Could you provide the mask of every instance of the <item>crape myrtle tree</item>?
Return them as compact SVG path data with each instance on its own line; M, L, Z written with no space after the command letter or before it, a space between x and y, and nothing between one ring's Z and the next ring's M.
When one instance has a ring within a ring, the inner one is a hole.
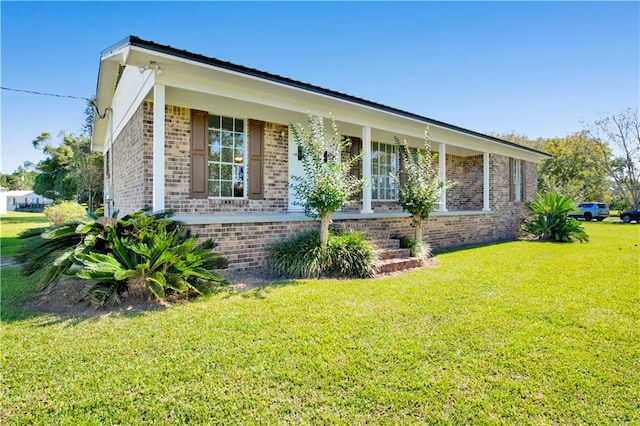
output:
M302 206L306 215L315 219L320 218L321 224L320 231L321 247L324 251L328 245L329 229L332 214L346 203L352 195L361 190L362 180L350 174L351 166L360 159L362 154L353 157L346 161L341 161L341 153L351 145L351 140L340 136L334 116L330 114L332 134L325 137L323 118L308 113L308 128L300 124L292 125L292 134L301 154L301 159L304 169L304 176L292 176L293 182L289 185L299 197L300 201L295 204Z
M424 150L417 148L409 147L405 140L403 146L397 137L394 137L400 156L401 166L406 176L406 180L401 180L399 176L395 176L399 183L400 203L405 211L411 214L411 220L415 230L415 240L422 245L423 234L422 229L423 222L429 219L430 213L434 211L439 201L441 189L451 187L454 183L450 181L444 182L440 180L438 170L434 165L438 154L430 152L429 128L425 132Z

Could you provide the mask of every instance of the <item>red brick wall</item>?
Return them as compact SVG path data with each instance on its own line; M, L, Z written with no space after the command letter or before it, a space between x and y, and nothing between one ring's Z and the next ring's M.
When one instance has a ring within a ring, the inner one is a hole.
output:
M165 207L181 214L197 214L269 212L286 212L288 204L287 186L288 174L288 130L285 124L265 123L264 158L264 200L241 200L191 199L189 189L190 153L190 109L166 105L165 164ZM436 215L425 225L424 238L435 250L513 239L526 213L524 203L515 203L509 200L509 158L492 154L490 158L490 206L493 212L488 214ZM115 207L122 215L152 204L152 179L153 107L151 103L143 103L113 144ZM267 246L297 231L318 226L314 221L232 224L191 225L204 238L214 238L219 244L218 250L228 257L234 270L265 265ZM448 178L459 183L448 191L448 210L478 210L482 208L483 188L482 155L463 157L447 155ZM409 218L378 218L335 221L335 226L364 231L372 238L386 238L395 233L413 235ZM525 199L531 199L536 193L537 164L523 162L525 177ZM373 207L376 212L400 210L396 203L374 202ZM344 211L360 211L362 202L358 202Z
M120 216L138 210L144 206L151 205L152 199L152 188L151 184L152 168L152 147L145 142L149 136L146 120L147 113L146 104L140 106L131 119L125 126L123 130L114 141L112 149L113 153L113 185L114 209L119 212Z

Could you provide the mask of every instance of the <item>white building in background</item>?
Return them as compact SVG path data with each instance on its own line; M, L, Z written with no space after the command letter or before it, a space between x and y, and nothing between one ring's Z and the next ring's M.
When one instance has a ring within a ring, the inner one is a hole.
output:
M31 190L12 190L10 191L0 191L0 214L5 214L9 211L22 210L39 209L41 210L44 206L52 203L52 200L43 197L43 196L36 194Z

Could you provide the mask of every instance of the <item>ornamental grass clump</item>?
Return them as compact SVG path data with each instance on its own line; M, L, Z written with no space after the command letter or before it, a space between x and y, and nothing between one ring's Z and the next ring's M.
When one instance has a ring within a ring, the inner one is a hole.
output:
M373 246L358 232L350 232L346 233L330 232L326 249L322 249L319 230L302 231L285 240L276 243L268 248L271 267L276 274L293 278L315 278L323 276L364 278L375 275L377 259Z
M214 270L228 266L226 259L212 250L217 246L211 239L201 242L181 223L170 219L171 212L148 214L144 209L117 219L103 218L71 223L28 231L20 236L25 241L17 257L23 263L22 272L26 277L42 269L46 270L41 282L44 288L55 285L63 275L92 281L88 292L90 301L96 305L111 305L120 303L122 296L141 297L153 296L160 299L173 294L180 295L205 294L226 283L223 277Z
M425 261L432 255L431 246L429 243L420 242L409 236L405 235L394 234L390 237L393 239L398 239L400 248L409 249L409 253L411 257L415 257Z
M556 193L551 193L547 194L540 194L532 201L526 203L526 207L534 215L534 219L523 224L521 230L525 233L539 240L545 241L568 242L576 241L583 242L589 241L589 237L583 227L576 219L566 216L572 211L576 209L572 200Z

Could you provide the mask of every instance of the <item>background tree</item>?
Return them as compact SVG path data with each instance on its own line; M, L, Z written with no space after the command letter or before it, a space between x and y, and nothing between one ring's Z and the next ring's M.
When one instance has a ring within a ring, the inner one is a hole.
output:
M541 146L544 151L554 156L540 163L538 169L538 189L544 193L557 193L577 202L582 200L611 201L610 186L605 165L609 161L610 151L606 144L592 137L587 132L582 132L566 136L567 137L547 139Z
M90 140L85 134L77 135L60 132L61 144L57 145L52 143L50 134L45 132L38 136L32 143L36 149L41 149L47 157L35 166L39 173L35 180L33 188L35 192L55 201L76 200L81 203L87 203L89 211L93 212L102 198L103 184L103 156L99 153L91 153L90 148Z
M406 182L400 182L400 203L405 211L411 214L412 225L415 229L415 239L418 243L423 244L423 235L422 228L423 222L427 220L439 201L441 189L445 186L450 187L452 182L441 182L435 164L437 154L430 151L428 128L425 132L424 150L409 147L406 142L401 148L398 138L394 137L400 153L400 157L406 178Z
M295 204L303 206L306 215L313 218L320 218L321 222L320 235L322 251L326 249L327 245L332 214L346 203L350 197L359 191L362 186L362 181L349 173L352 165L360 159L361 155L355 156L347 161L341 161L340 156L342 151L347 149L351 145L351 141L342 137L338 131L335 119L331 114L332 133L331 137L325 137L323 118L309 114L308 119L309 130L300 124L292 127L292 133L296 144L301 151L305 176L292 176L293 182L290 186L302 201Z
M506 140L513 143L553 154L553 158L548 159L538 164L538 187L540 192L561 194L574 201L593 200L611 202L611 190L606 165L610 157L610 150L606 144L585 131L563 137L530 139L526 136L515 133L503 134L493 134L493 136Z
M640 204L640 118L638 108L627 108L622 112L599 119L587 130L595 139L609 144L613 152L614 158L602 164L612 182L614 194L614 199L619 199L628 207L637 208Z
M0 187L10 190L28 190L33 189L34 182L37 175L37 173L33 168L33 164L27 160L11 174L0 174Z

